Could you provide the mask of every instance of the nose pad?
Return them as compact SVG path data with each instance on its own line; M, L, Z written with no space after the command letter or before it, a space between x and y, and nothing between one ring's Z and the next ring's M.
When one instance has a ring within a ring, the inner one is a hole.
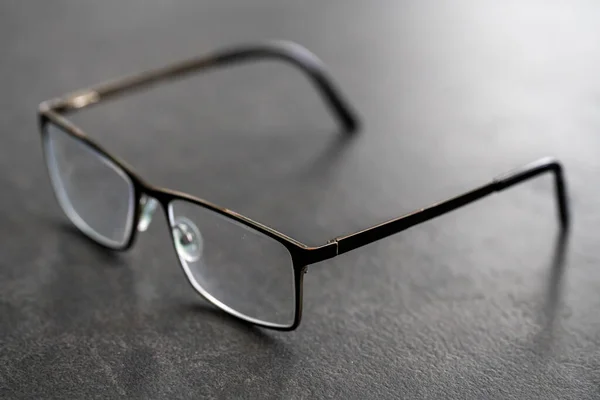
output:
M140 216L137 228L138 232L145 232L151 223L153 214L158 204L157 200L151 197L143 196L141 200L141 209Z
M181 258L188 262L194 262L200 259L203 251L203 239L197 226L187 218L183 217L175 218L174 225L172 228L176 251Z

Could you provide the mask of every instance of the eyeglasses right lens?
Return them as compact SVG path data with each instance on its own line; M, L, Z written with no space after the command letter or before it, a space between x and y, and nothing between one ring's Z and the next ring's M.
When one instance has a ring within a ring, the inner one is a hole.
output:
M123 247L131 237L134 209L134 191L132 182L122 169L74 135L68 133L53 123L46 123L44 137L44 148L51 180L60 205L71 221L82 231L93 239L104 245L115 248Z

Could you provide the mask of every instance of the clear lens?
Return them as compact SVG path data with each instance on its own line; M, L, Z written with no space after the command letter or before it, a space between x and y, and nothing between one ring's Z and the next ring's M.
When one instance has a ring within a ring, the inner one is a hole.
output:
M67 133L53 123L47 123L44 146L46 157L52 183L60 204L66 214L79 229L98 242L111 247L121 247L126 244L131 234L134 210L134 189L130 179L119 167L76 137Z
M293 324L295 313L295 296L294 273L291 255L285 246L268 236L209 209L187 201L177 200L170 203L169 210L169 217L175 248L181 263L190 281L199 292L224 310L253 322L263 323L287 328Z

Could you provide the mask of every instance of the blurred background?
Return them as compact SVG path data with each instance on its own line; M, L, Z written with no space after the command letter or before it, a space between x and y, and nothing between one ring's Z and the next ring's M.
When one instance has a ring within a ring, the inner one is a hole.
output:
M146 0L87 2L7 1L0 5L0 256L0 395L10 398L168 397L375 398L598 398L600 341L598 250L600 145L599 6L595 2L481 1L333 1L329 2ZM321 58L363 122L360 133L346 140L309 81L291 66L269 60L213 71L110 102L73 116L73 120L92 137L125 160L149 182L194 194L267 224L307 244L316 245L463 192L541 156L554 155L565 164L575 220L566 249L556 250L558 227L550 178L525 184L361 250L309 268L305 281L304 321L298 332L283 334L249 328L207 308L185 281L172 252L165 220L161 215L127 255L103 252L67 228L47 178L36 123L39 102L105 80L161 66L221 48L266 39L297 41Z

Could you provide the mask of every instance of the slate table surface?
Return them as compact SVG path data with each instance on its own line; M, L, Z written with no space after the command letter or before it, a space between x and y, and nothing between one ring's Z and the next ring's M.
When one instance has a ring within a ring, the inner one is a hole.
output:
M480 1L307 1L248 0L9 1L0 4L0 398L231 398L600 399L600 6L594 2ZM160 214L128 253L104 252L70 228L54 199L45 171L36 120L38 102L110 78L160 66L229 45L268 39L288 39L304 45L320 57L362 118L362 131L345 140L315 90L298 70L274 61L216 70L90 109L73 118L89 134L124 159L150 182L197 195L260 221L312 246L472 189L516 167L547 155L561 159L567 175L574 221L568 235L560 235L551 177L541 177L379 242L310 267L304 281L304 319L298 330L290 333L272 332L242 324L209 306L188 285L173 253L165 220Z

